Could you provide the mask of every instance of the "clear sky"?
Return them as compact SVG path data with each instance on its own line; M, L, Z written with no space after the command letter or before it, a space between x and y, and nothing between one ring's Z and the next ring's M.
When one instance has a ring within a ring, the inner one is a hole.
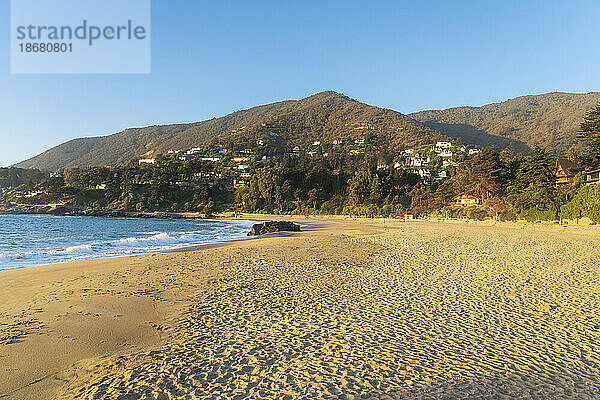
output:
M260 104L287 99L297 99L325 90L335 90L364 102L408 113L420 110L465 105L480 105L523 95L554 91L585 92L600 90L600 54L597 50L600 0L410 1L281 1L250 1L152 0L152 73L147 75L10 75L9 0L1 0L0 19L5 24L0 32L0 165L5 166L32 156L50 147L76 137L110 134L128 127L203 120Z

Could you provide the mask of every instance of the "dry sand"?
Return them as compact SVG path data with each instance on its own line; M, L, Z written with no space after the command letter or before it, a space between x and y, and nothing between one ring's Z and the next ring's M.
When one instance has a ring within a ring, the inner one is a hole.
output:
M0 394L10 399L81 398L87 399L400 398L600 398L600 235L597 228L478 224L459 222L313 221L311 232L234 243L228 246L196 251L83 262L0 273Z

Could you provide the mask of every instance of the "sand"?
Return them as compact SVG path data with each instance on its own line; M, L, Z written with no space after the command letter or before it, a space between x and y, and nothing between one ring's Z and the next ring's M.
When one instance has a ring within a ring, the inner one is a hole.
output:
M10 399L59 398L110 399L377 398L598 398L600 394L600 234L597 228L454 222L309 220L311 231L233 243L227 246L196 251L83 262L0 273L0 394Z

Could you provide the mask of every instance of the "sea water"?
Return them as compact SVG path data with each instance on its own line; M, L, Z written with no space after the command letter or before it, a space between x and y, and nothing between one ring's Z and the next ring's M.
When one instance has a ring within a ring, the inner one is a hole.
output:
M229 220L146 219L54 216L46 215L0 215L0 270L12 269L65 262L148 253L153 253L199 245L229 241L244 237L255 221Z

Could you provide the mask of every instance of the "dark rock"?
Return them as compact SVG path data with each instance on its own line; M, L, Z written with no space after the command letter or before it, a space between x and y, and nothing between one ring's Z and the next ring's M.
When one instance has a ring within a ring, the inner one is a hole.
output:
M267 221L269 222L258 223L253 225L251 230L248 234L248 236L259 235L283 231L287 231L300 232L300 225L292 222L284 221Z

